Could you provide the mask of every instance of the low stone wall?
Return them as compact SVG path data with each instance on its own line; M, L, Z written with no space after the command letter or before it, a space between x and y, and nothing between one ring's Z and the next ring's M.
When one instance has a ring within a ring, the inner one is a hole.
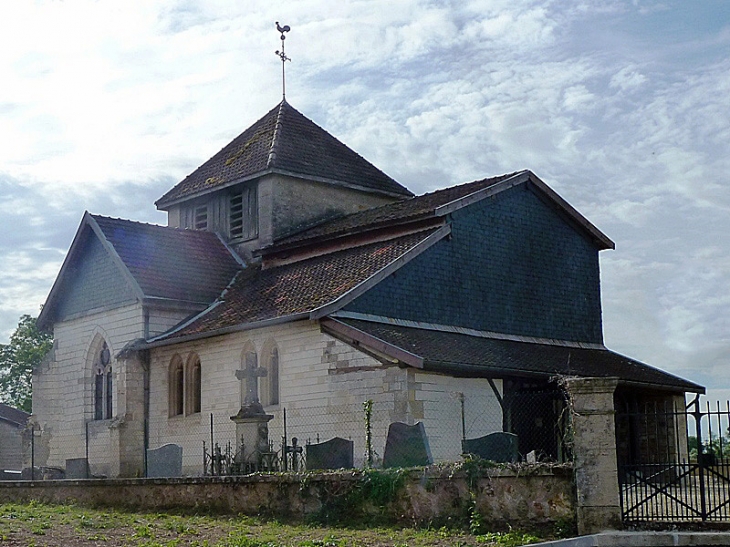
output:
M572 469L568 466L539 464L471 469L460 466L401 470L345 471L314 473L166 479L111 479L28 481L0 482L0 502L24 502L35 500L47 503L74 503L92 506L108 506L146 510L178 509L331 521L350 519L378 520L406 524L441 524L467 522L476 516L484 525L495 529L504 527L533 528L574 523L575 499L572 482Z

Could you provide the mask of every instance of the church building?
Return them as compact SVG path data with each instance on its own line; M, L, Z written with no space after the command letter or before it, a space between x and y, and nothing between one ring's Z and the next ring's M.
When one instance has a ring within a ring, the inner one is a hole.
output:
M35 448L36 465L64 467L69 459L86 458L97 476L144 476L146 451L172 442L182 447L184 474L203 475L204 453L227 432L236 445L233 421L251 393L239 370L258 370L256 392L266 416L274 450L301 427L300 442L340 437L354 441L355 465L363 464L363 402L373 401L373 445L382 457L388 425L394 422L423 423L434 461L458 460L463 439L506 430L518 435L520 455L535 450L560 460L560 446L537 438L531 431L555 423L556 401L525 395L548 392L565 376L619 377L616 398L683 400L685 392L704 392L702 387L606 349L603 342L598 252L615 248L611 240L529 170L470 182L417 196L283 101L155 202L168 216L168 227L85 214L37 322L54 335L53 351L33 375L33 420L40 431Z

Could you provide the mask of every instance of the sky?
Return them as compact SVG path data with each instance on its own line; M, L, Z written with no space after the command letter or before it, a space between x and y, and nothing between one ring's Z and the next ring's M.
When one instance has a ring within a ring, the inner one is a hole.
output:
M617 244L600 255L605 344L611 349L706 386L713 398L730 399L730 2L723 0L556 0L301 0L295 1L21 0L3 3L0 34L0 342L6 342L22 314L38 315L85 211L165 225L166 217L153 202L281 100L281 63L275 53L282 46L274 22L292 26L286 40L286 96L289 103L416 194L525 168L533 171Z

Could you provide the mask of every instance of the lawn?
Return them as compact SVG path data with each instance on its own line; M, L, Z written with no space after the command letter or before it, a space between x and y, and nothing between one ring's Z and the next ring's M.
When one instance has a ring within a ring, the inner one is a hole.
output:
M457 547L478 546L513 547L546 539L514 531L499 533L472 534L463 530L445 528L423 529L375 527L361 528L312 526L286 523L243 516L198 515L117 511L112 509L92 509L71 505L47 505L31 502L27 504L0 504L0 547L12 546L35 547L46 546L65 547L118 546L171 547L175 546L222 547L355 547L363 546L390 547Z

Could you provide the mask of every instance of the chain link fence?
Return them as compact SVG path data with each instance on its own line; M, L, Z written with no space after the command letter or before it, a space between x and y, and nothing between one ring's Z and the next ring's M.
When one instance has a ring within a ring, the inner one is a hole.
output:
M491 406L483 406L460 393L436 392L417 401L350 401L339 406L318 406L318 401L267 409L268 446L263 449L247 445L242 430L232 419L230 412L202 413L156 420L149 424L147 445L154 451L168 444L182 447L180 473L185 476L242 474L254 471L296 471L337 467L394 467L458 461L467 453L501 462L536 461L564 462L570 460L570 425L564 394L556 389L506 394ZM62 473L71 461L77 472L80 461L90 477L114 476L120 457L129 457L132 444L125 441L128 431L107 421L89 421L81 431L37 431L29 443L37 461L48 464L39 466L36 475L47 476ZM149 469L148 453L130 455L143 463L140 468ZM408 424L400 423L403 415L409 415ZM25 465L31 464L25 453Z

